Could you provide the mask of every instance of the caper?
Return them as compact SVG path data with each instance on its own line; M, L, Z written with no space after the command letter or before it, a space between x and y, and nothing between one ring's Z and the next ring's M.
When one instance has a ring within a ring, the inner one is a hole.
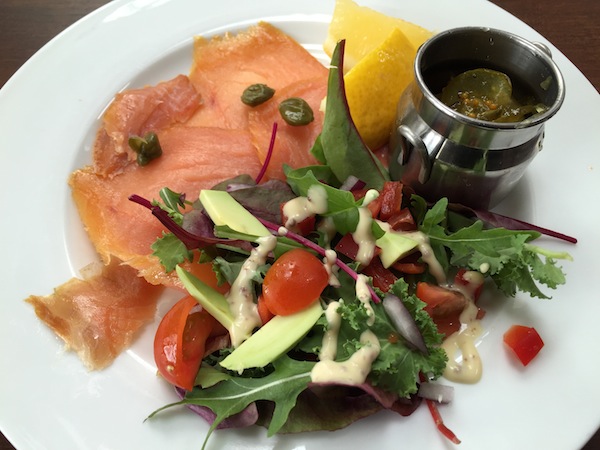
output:
M138 165L143 166L147 165L150 161L149 160L146 156L141 153L140 153L138 154L137 155L136 160L138 164Z
M147 165L150 161L159 157L162 155L162 149L159 142L158 137L155 132L148 132L143 138L139 136L130 136L128 141L129 147L137 153L137 163L141 166Z
M130 136L128 141L129 147L137 153L141 152L142 145L146 144L146 140L139 136L133 135L135 136Z
M280 114L287 124L294 126L300 126L310 124L314 119L314 114L309 104L303 99L296 97L292 97L281 102L278 107Z
M268 100L274 96L275 90L264 84L257 83L250 86L246 88L241 96L242 102L247 105L252 107L260 105Z

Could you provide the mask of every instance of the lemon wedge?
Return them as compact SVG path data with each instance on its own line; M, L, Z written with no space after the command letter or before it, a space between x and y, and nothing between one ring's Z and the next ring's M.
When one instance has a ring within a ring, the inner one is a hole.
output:
M399 29L416 50L426 40L432 36L432 32L415 24L399 18L391 17L367 7L360 6L352 0L336 0L333 15L323 47L327 55L331 56L338 41L346 39L344 65L346 73L352 68L364 57L382 44L395 28Z
M393 29L389 36L385 39L381 45L370 52L358 62L359 63L344 76L346 95L351 116L360 135L365 143L371 150L376 150L388 142L396 116L397 105L403 91L413 79L413 63L416 52L415 47L399 29Z

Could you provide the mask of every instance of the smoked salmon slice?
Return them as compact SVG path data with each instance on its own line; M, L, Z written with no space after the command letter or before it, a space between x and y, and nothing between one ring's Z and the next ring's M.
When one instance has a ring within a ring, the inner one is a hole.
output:
M252 108L242 103L240 98L244 90L249 86L256 83L266 84L277 91L295 82L327 75L327 69L296 41L272 25L262 22L237 35L229 33L209 39L197 37L194 43L193 65L189 76L192 83L202 97L202 106L191 119L189 123L228 128L247 128L248 113ZM266 126L270 133L272 123Z
M277 122L278 126L272 154L266 173L267 178L274 178L284 180L283 164L296 168L317 164L316 158L309 152L322 129L324 114L321 110L321 103L326 96L327 88L327 73L317 78L302 80L291 84L277 91L271 100L251 110L249 114L249 121L248 126L261 163L265 161L268 148L265 144L271 135L272 123ZM279 102L291 97L299 97L306 101L313 111L314 119L310 124L302 126L293 126L286 123L282 120L278 109Z
M104 175L112 175L119 172L130 163L135 162L137 155L128 147L128 140L131 135L144 136L147 132L163 129L174 124L186 122L200 106L200 97L187 76L180 75L171 80L160 83L154 86L137 89L131 89L117 94L103 116L103 126L98 132L93 151L94 169L96 173Z
M154 318L157 300L163 290L161 286L152 286L139 277L135 269L122 264L114 258L109 265L104 266L100 272L87 279L74 278L55 289L54 293L48 296L30 296L26 301L34 306L37 316L43 321L60 337L64 340L68 349L75 351L89 369L94 370L106 367L125 349L130 345L142 327Z
M107 263L114 257L140 270L150 283L171 285L175 277L167 277L156 258L152 257L151 244L162 235L164 228L160 222L145 209L127 199L134 193L150 200L160 200L159 191L165 187L184 194L192 201L197 199L201 189L210 188L225 179L242 174L257 175L261 167L248 131L178 125L157 133L163 152L162 156L142 168L136 164L127 165L114 176L108 177L98 174L90 167L75 171L69 181L76 206L88 234L101 258Z

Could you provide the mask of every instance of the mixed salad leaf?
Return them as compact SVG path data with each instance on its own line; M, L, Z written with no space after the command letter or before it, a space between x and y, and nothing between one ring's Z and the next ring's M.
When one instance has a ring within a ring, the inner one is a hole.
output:
M152 413L150 417L171 406L185 405L200 409L211 422L209 434L241 414L252 419L240 421L245 425L256 423L267 427L268 434L337 429L383 408L409 415L421 403L420 385L433 382L442 376L448 357L440 346L443 337L422 300L415 295L416 282L440 282L425 270L402 275L389 268L358 263L350 252L337 252L329 265L332 280L317 299L327 311L330 304L340 319L334 361L348 361L360 350L375 344L364 341L365 332L375 335L379 351L362 383L352 384L336 381L325 383L314 382L311 375L320 358L326 337L333 326L327 313L321 316L308 332L284 354L276 356L268 366L235 372L222 367L220 363L235 350L231 345L222 345L202 359L193 390L182 393L183 398ZM213 189L227 192L272 233L276 242L263 261L257 258L244 293L258 306L265 275L279 255L293 248L303 248L327 259L345 237L356 233L363 213L377 198L375 191L381 192L390 181L386 168L363 143L351 119L345 98L342 67L344 44L342 40L332 58L323 131L311 150L321 164L297 169L286 168L287 184L279 181L258 182L247 175L224 181ZM535 297L548 298L539 285L555 288L566 281L556 259L569 259L567 254L549 252L531 244L541 234L534 230L513 230L489 227L477 217L461 214L443 198L431 206L421 197L405 192L400 207L414 219L414 229L408 233L419 233L428 244L448 279L460 268L475 271L489 278L502 293L512 297L519 290ZM130 198L149 209L169 230L152 245L154 254L169 272L186 261L210 262L219 282L233 285L247 268L247 261L256 257L257 244L265 237L246 234L225 225L215 226L199 201L187 201L185 195L165 189L160 193L161 201L149 201L136 196ZM285 226L281 205L298 198L308 198L316 185L323 192L327 202L325 211L311 216L315 224L305 236ZM419 349L386 308L386 296L397 298L406 317L400 320L405 326L414 327L425 348ZM367 232L374 241L383 236L387 225L371 219ZM382 272L393 276L381 283ZM438 426L447 436L454 435L445 431L440 419ZM361 283L365 283L367 295L363 293Z
M550 298L539 289L538 282L552 288L565 283L565 276L561 269L555 265L555 259L569 259L569 255L564 253L554 253L528 243L539 237L540 233L533 231L518 231L499 228L486 229L481 221L477 220L470 225L450 232L444 224L447 220L447 211L448 203L446 199L441 199L429 210L424 218L420 229L427 234L437 258L447 270L451 267L464 267L485 272L491 277L499 289L507 296L514 296L518 290L529 294L534 297ZM546 256L546 260L542 261L540 255Z

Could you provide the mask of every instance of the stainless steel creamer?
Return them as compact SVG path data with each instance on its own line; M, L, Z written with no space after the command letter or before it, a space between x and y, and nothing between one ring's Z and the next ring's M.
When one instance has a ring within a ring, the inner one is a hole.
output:
M441 32L423 44L417 53L414 65L414 81L407 88L400 99L396 124L390 140L391 156L389 168L391 177L410 186L419 194L431 200L447 196L449 201L461 203L475 208L491 208L504 198L522 176L527 166L541 149L544 136L544 123L561 108L565 94L563 78L548 49L543 44L533 43L506 31L477 27L463 27ZM515 123L498 123L472 118L457 112L442 102L437 96L453 75L474 68L492 69L506 74L547 107L546 111Z

